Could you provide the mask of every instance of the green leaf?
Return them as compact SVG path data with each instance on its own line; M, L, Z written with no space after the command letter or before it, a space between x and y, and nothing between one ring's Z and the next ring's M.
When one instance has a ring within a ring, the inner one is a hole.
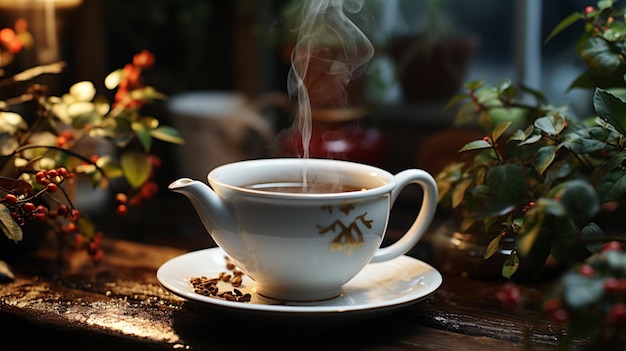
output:
M541 211L547 214L555 216L564 216L567 214L567 210L561 202L553 199L545 198L541 198L537 200L536 205L535 205L538 211Z
M562 280L565 303L569 306L576 309L583 308L592 304L599 300L603 296L604 290L603 284L605 279L600 277L592 278L585 277L574 272L570 272L565 274Z
M579 240L578 235L574 221L570 218L566 217L555 218L554 225L554 238L551 240L550 251L555 260L562 262L567 262L569 261L578 262L583 260L591 254L587 251L581 240Z
M502 237L502 235L498 235L493 239L492 239L487 247L484 257L486 259L490 258L492 256L499 251L499 244Z
M538 237L543 225L544 217L543 213L541 213L534 208L533 208L526 213L526 218L520 227L519 234L516 238L516 245L521 256L525 257L529 255L532 249L534 244Z
M566 125L566 121L564 116L560 113L557 113L552 116L552 122L554 126L556 133L559 134L562 132Z
M600 87L610 86L614 85L617 78L616 75L622 63L621 53L614 50L610 43L602 38L592 37L582 42L579 51L580 56L586 64L591 72L591 76L597 80Z
M119 84L123 77L123 70L121 69L117 69L109 74L105 79L104 83L106 88L110 90L112 90L116 88Z
M626 172L619 170L610 173L605 176L596 187L596 191L600 202L605 203L611 201L617 200L623 197L626 193Z
M16 243L22 240L23 234L21 227L17 224L10 214L10 210L5 205L0 205L0 228L4 232L5 236Z
M557 150L556 146L544 146L539 149L536 154L535 159L535 164L534 166L538 173L543 174L550 165L556 156L556 150Z
M12 135L16 133L19 129L27 129L28 125L20 114L12 112L6 112L0 111L0 133L8 133Z
M579 138L576 138L565 141L562 146L566 147L573 152L577 154L587 154L601 150L607 148L607 144L603 141L590 139Z
M519 129L515 131L508 140L509 141L524 141L527 137L527 136L523 130Z
M606 236L604 232L596 223L592 222L584 226L581 230L581 240L587 243L586 247L590 252L594 253L600 252L605 241L600 239Z
M153 88L154 87L146 86L146 87L135 89L130 92L130 96L134 99L139 100L165 100L166 96Z
M492 133L492 139L494 142L498 140L500 137L512 123L511 121L507 121L502 123L501 123L497 126L496 127Z
M509 91L511 90L509 89L515 89L514 87L511 79L505 78L499 83L498 84L496 88L499 93L503 93Z
M605 121L613 126L617 131L623 135L626 135L626 104L620 99L605 90L598 88L595 89L593 100L593 104L597 114Z
M599 0L597 3L597 4L599 10L603 10L608 9L613 7L614 5L618 0Z
M476 90L480 88L484 85L484 81L480 80L471 80L473 81L466 82L464 85L464 87L468 90Z
M123 177L124 173L120 166L113 161L110 156L106 155L101 157L97 161L97 165L104 173L107 178L112 179Z
M524 190L525 184L522 170L520 166L511 162L510 164L505 164L494 167L487 172L486 179L486 184L492 194L498 199L507 201L514 204L518 199Z
M76 220L78 230L84 235L89 236L87 237L92 237L96 231L95 225L90 219L83 215L82 215Z
M148 152L151 148L153 139L149 130L141 129L143 130L135 130L135 134L137 138L143 147L144 151Z
M520 261L518 256L516 252L514 251L513 251L510 256L507 257L503 265L502 270L502 276L508 279L512 277L515 274L519 267Z
M557 134L557 130L554 123L553 116L545 116L536 119L533 124L535 128L536 128L550 135L555 135Z
M120 159L120 163L126 179L133 188L138 188L149 179L152 170L150 161L148 155L145 153L133 150L122 152Z
M565 207L569 216L574 219L583 223L597 214L600 208L599 200L595 189L588 183L582 180L571 180L559 185L553 190L555 194L554 198L559 200Z
M502 216L511 213L515 208L514 204L508 203L504 203L496 201L489 201L482 207L479 213L475 215L476 219L484 219Z
M96 91L95 87L92 82L88 81L83 81L74 84L70 87L69 94L77 100L75 101L85 102L89 102L93 100L96 95Z
M540 134L534 134L518 144L519 146L528 145L532 144L538 141L542 138Z
M462 204L466 189L472 184L473 180L468 178L463 180L456 185L452 193L452 207L455 208Z
M574 79L570 85L566 90L569 91L575 88L591 89L595 89L596 85L592 77L590 73L591 72L585 71L576 78Z
M445 107L446 107L446 109L454 106L462 102L469 97L469 95L465 93L460 93L456 94L451 98L448 101Z
M184 140L182 136L177 129L169 126L161 126L157 128L150 131L150 134L155 138L167 142L175 144L184 144Z
M472 150L482 149L491 148L492 146L491 144L486 141L482 140L477 140L470 142L463 146L459 151L460 152Z
M622 252L614 251L608 251L605 255L606 262L610 270L623 274L626 273L626 253Z
M552 38L565 29L582 18L581 14L578 12L574 12L560 22L552 31L547 37L544 42L544 44L549 42Z

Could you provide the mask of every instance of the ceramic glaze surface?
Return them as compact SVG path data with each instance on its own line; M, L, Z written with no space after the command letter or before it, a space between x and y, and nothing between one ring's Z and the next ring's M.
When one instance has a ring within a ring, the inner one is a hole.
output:
M436 206L436 186L432 177L422 170L409 170L393 175L381 169L367 165L343 161L320 159L269 159L234 163L216 168L208 176L210 187L198 181L181 179L169 185L171 190L181 192L189 197L205 226L217 244L232 258L234 262L256 282L258 293L271 298L293 301L321 300L335 297L341 292L341 286L351 279L370 262L385 261L403 255L417 243L433 217ZM383 249L379 248L385 233L391 208L401 190L412 182L423 187L425 195L420 213L411 229L396 243ZM340 192L316 193L272 192L249 188L253 184L304 181L311 182L346 183L364 190Z
M258 294L256 283L244 275L243 284L238 288L244 293L250 293L252 297L249 303L234 302L195 293L189 281L190 277L206 276L211 277L224 271L226 262L224 258L225 252L219 248L212 248L187 253L167 261L157 270L157 278L164 287L176 295L226 313L231 317L239 317L247 322L256 321L268 323L277 319L295 325L302 323L318 323L325 326L336 323L345 323L377 317L393 312L402 307L419 301L436 291L443 282L442 275L431 266L419 260L404 255L382 263L368 265L352 279L343 286L338 297L321 301L279 303L275 300L266 298Z

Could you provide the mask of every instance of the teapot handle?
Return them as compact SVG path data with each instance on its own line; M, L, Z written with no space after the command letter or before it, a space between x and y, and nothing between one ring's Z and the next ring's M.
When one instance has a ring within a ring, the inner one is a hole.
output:
M401 172L395 175L396 184L391 193L390 206L393 206L402 190L407 186L411 184L417 184L423 189L423 197L420 211L411 227L394 243L386 247L378 249L370 263L376 263L390 260L406 253L414 247L429 227L437 208L438 192L436 183L433 177L425 171L417 169L410 169Z

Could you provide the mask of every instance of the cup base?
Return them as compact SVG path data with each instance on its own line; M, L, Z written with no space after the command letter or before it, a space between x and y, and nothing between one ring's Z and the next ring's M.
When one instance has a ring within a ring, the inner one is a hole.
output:
M340 288L328 290L312 292L287 292L268 289L258 286L254 290L259 295L265 298L281 302L294 302L298 303L313 302L325 301L337 298L343 294L343 290Z

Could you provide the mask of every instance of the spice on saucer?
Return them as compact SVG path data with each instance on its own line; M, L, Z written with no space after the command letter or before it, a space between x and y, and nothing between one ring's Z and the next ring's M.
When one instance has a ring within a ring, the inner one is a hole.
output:
M230 259L230 258L226 256L226 268L232 273L226 272L220 272L217 277L209 278L204 276L198 277L191 277L190 282L193 286L195 292L205 296L223 299L228 301L241 302L250 302L251 298L251 294L248 293L244 294L237 288L242 284L243 272L238 269ZM220 291L217 285L221 282L228 283L233 286L233 290L225 291Z

